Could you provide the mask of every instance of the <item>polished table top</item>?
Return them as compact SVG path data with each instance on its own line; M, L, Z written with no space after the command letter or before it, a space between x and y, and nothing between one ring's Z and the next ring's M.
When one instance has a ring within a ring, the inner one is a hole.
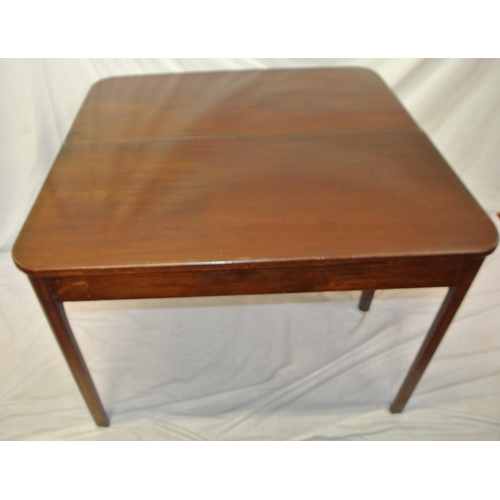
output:
M80 112L13 250L16 265L33 276L44 276L129 270L182 268L209 265L211 269L226 266L244 267L326 262L347 259L478 254L491 253L497 242L496 229L463 185L378 76L366 69L279 70L124 77L103 80L92 88Z

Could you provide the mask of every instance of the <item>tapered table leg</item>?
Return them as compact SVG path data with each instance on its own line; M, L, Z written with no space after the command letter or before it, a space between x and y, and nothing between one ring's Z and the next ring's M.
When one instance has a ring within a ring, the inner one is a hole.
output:
M359 304L359 309L362 311L368 311L370 307L375 291L376 290L366 290L362 292L362 295Z
M54 333L84 399L95 421L98 426L109 426L109 421L81 353L72 332L62 303L55 298L47 281L42 278L29 278L40 302L48 321L51 326Z
M483 259L479 258L469 263L464 270L459 285L450 288L436 317L399 391L390 408L391 413L401 413L431 359L467 292L482 263Z

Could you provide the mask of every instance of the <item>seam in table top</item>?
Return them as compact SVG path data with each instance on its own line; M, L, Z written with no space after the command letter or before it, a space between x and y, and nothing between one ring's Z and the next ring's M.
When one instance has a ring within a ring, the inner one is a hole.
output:
M217 140L226 139L253 139L279 137L297 137L304 138L318 136L364 135L371 134L398 133L410 133L412 132L423 135L428 138L427 134L417 126L413 128L372 130L332 131L303 132L293 133L279 133L257 134L240 134L193 136L171 136L146 139L121 139L99 140L98 139L74 140L66 138L60 147L75 145L96 145L98 144L131 143L165 142L188 141Z

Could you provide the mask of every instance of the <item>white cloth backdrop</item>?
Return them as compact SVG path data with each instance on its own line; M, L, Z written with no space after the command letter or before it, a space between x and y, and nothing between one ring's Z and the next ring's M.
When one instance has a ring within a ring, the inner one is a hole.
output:
M78 303L67 303L68 315L112 423L109 429L95 427L25 276L13 266L9 251L90 86L97 80L114 75L196 71L351 65L371 67L381 75L499 227L494 212L500 210L500 60L413 60L259 59L0 60L0 439L209 439L213 440L328 439L500 439L500 257L498 251L487 259L457 316L403 414L391 415L387 410L444 296L445 289L393 290L377 292L369 314L357 310L358 292Z

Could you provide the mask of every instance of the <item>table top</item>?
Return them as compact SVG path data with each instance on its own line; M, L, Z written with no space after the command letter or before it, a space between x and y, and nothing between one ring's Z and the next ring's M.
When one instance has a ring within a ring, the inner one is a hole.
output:
M320 264L341 259L371 259L413 256L484 255L494 250L498 237L493 224L381 79L369 70L354 68L249 71L121 77L104 80L93 86L79 113L15 245L12 255L19 268L32 275L60 275L78 273L134 271L192 266L266 266L303 263Z

